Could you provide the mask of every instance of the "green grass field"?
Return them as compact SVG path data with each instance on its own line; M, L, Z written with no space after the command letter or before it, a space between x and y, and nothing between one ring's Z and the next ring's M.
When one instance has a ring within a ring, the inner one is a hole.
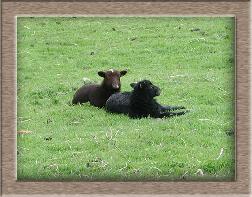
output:
M157 181L166 180L234 180L235 170L234 144L235 140L234 129L234 78L235 74L234 57L234 18L208 17L155 17L151 18L137 17L99 17L40 18L32 17L17 18L17 164L17 174L18 180L104 180L114 181L151 180ZM97 75L97 71L113 68L120 70L127 68L129 73L122 78L122 92L131 90L130 83L144 79L148 79L161 88L161 94L157 99L161 104L174 105L183 105L192 111L183 116L166 119L130 119L124 115L110 114L105 111L86 104L82 106L70 106L69 103L76 89L83 85L83 77L87 78L94 82L100 83L102 79Z

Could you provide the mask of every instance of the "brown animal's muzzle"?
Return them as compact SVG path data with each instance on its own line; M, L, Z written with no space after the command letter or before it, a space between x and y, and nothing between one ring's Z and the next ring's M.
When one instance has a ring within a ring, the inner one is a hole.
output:
M119 90L120 89L120 85L118 84L112 84L112 88L116 90Z

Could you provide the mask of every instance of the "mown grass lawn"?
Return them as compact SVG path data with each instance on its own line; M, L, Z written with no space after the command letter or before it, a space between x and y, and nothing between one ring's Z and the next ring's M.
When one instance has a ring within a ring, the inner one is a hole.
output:
M155 17L151 18L137 17L57 17L53 18L39 17L19 17L17 22L17 132L17 176L19 180L126 180L234 180L235 170L234 143L234 73L234 18L214 17ZM128 69L128 74L122 78L122 91L129 91L131 82L148 79L161 88L161 95L156 99L162 104L186 106L191 112L183 116L166 119L130 119L126 116L122 115L111 114L87 104L80 106L70 106L69 103L76 89L83 85L83 77L99 83L102 79L97 75L97 71L111 69ZM26 130L30 133L20 134Z

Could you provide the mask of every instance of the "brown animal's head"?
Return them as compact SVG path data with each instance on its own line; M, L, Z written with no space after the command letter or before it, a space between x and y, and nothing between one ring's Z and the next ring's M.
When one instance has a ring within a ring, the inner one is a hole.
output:
M120 81L120 77L124 76L127 72L126 70L120 71L115 70L111 69L110 70L105 72L104 71L100 71L99 70L98 75L104 78L103 83L102 81L102 85L106 88L110 90L116 91L120 91L121 85Z

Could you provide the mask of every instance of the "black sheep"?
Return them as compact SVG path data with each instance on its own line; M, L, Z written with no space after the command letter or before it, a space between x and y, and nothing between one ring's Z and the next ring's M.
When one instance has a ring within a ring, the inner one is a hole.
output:
M111 70L104 72L105 71L100 71L99 70L98 75L104 78L101 84L101 85L94 84L90 85L85 85L78 89L75 94L72 101L72 104L81 104L89 101L91 105L98 107L104 107L107 100L111 95L115 93L120 91L121 86L120 81L120 77L125 75L127 72L126 70L120 71L115 70L111 69Z
M162 106L153 98L160 95L160 89L156 86L152 84L149 80L144 80L137 83L132 83L133 91L131 92L118 93L111 95L107 101L105 106L107 111L117 113L121 113L129 115L132 118L141 118L149 116L155 118L159 118L175 116L182 115L189 111L172 112L170 111L181 109L186 109L182 106Z

